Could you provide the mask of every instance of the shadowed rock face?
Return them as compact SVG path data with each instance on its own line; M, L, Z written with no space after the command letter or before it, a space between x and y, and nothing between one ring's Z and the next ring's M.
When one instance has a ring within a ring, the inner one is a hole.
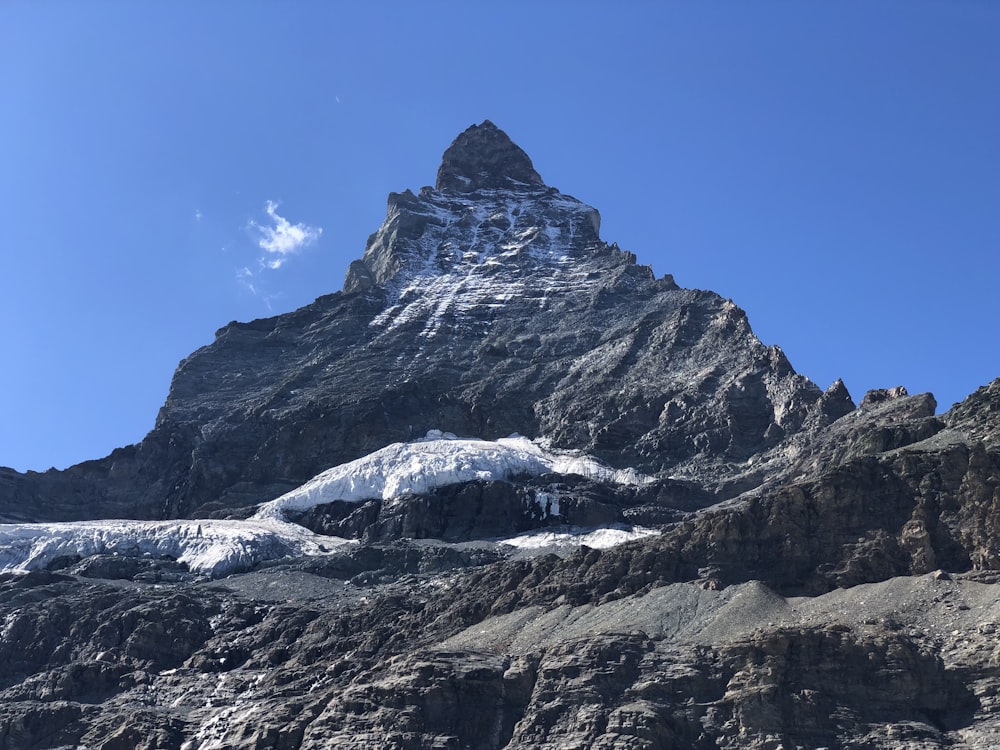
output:
M904 387L871 391L857 408L840 380L824 392L794 372L780 349L759 344L739 307L711 293L681 289L599 238L597 211L541 182L524 153L487 121L460 134L443 159L436 189L390 195L387 219L349 270L345 289L290 314L221 328L214 342L181 362L155 428L143 442L61 473L0 473L0 512L7 518L165 517L238 514L328 467L437 428L488 438L518 432L595 454L616 469L638 468L645 481L618 484L593 476L546 474L468 481L359 502L336 500L299 512L293 520L319 533L355 539L321 556L277 560L212 582L173 559L112 554L53 557L48 570L0 574L0 748L411 748L669 750L809 748L996 748L1000 741L1000 378L939 416L931 394L908 395ZM566 526L642 525L659 533L611 549L515 549L494 541L513 534L566 531Z
M543 182L527 154L489 120L485 120L482 124L472 126L457 137L444 154L437 175L435 186L437 191L467 193L482 189L499 189L510 188L519 183L524 186L542 186Z

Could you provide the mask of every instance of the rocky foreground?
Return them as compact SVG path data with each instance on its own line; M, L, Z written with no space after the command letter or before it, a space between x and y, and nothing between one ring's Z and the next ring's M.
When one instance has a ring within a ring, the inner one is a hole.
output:
M823 391L793 370L781 350L760 344L739 307L711 293L681 289L600 240L597 211L545 185L524 153L488 121L461 134L445 154L436 187L390 196L387 219L349 271L345 290L285 316L223 327L214 342L181 363L156 427L143 442L63 472L0 475L0 622L0 748L644 748L994 748L1000 743L1000 379L938 416L933 397L894 389L869 393L857 408L840 381ZM279 537L271 546L235 531L263 523ZM428 459L429 440L448 454L444 465Z

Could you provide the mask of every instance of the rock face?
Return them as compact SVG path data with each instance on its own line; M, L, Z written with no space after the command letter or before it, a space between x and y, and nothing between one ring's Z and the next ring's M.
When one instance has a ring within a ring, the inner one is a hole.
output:
M214 342L181 362L154 430L141 443L59 473L0 473L0 516L9 521L191 518L183 528L201 544L215 522L233 535L260 504L299 487L322 471L438 430L491 440L516 432L536 439L569 467L473 476L460 451L445 468L463 480L420 484L420 466L392 467L408 489L372 495L356 489L373 476L269 521L296 529L318 553L254 563L215 581L181 560L119 545L87 556L64 553L54 532L8 534L48 568L0 573L0 750L31 748L603 748L607 749L1000 747L1000 378L940 416L931 394L909 395L903 387L871 391L857 408L840 380L824 391L794 372L781 350L758 342L740 308L712 293L682 289L600 239L598 211L544 184L525 153L489 121L461 133L445 153L435 187L390 195L385 222L350 268L343 289L291 314L221 328ZM25 558L12 542L0 562Z
M543 186L543 181L534 168L528 155L490 121L486 120L480 125L474 125L461 134L445 152L437 174L435 189L442 192L470 193L483 189L501 189L525 186Z

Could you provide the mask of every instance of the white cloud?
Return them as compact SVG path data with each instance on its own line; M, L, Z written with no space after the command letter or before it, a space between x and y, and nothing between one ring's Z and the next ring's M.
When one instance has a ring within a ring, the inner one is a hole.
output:
M260 234L258 245L266 253L261 260L262 265L271 269L280 268L290 257L317 240L322 234L322 228L309 226L303 223L293 224L277 213L278 203L268 200L265 205L265 211L274 225L263 225L251 220L250 226Z
M204 215L202 211L201 210L196 208L194 212L194 217L196 221L200 223L202 220Z

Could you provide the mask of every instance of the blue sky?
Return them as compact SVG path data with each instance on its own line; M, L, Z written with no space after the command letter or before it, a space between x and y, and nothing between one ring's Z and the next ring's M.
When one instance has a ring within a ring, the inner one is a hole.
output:
M0 247L1 257L0 464L23 470L65 466L140 440L152 426L177 364L227 323L289 311L340 288L346 268L384 217L386 193L433 183L441 153L463 128L489 117L527 151L546 182L599 208L603 235L685 286L712 289L742 305L763 342L782 346L795 368L824 387L840 376L858 401L867 389L904 384L911 392L934 391L942 409L1000 374L1000 4L990 0L799 2L607 2L403 3L4 0L0 5Z

